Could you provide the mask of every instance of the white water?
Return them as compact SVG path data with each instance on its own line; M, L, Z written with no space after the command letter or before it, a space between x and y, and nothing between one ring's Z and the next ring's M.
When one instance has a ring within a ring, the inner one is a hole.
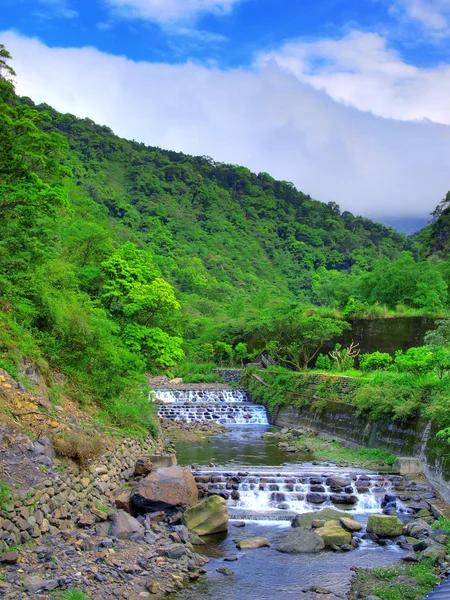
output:
M212 389L200 390L182 390L160 389L153 392L158 403L158 417L185 423L210 421L226 425L268 425L266 409L262 406L253 404L248 401L247 393L242 390L216 390Z
M185 404L188 403L198 403L202 404L217 403L225 403L248 402L247 392L240 390L200 389L196 390L154 389L152 393L156 400L164 404L179 403Z
M342 504L338 502L333 502L330 497L337 493L326 485L326 475L322 480L324 502L318 503L308 502L308 494L317 483L310 483L310 479L316 480L322 476L306 477L298 474L286 472L276 472L252 473L232 472L228 471L224 472L216 471L199 471L195 473L196 478L201 484L203 478L211 476L209 482L205 483L208 493L229 494L227 502L230 509L243 514L261 513L270 515L276 512L285 511L289 514L295 513L299 514L328 507L335 507L350 513L365 514L382 513L381 504L385 494L392 493L393 483L387 479L370 481L368 491L359 494L355 480L345 488L345 492L337 494L343 500ZM344 503L345 499L352 496L356 497L356 502L352 504ZM339 476L352 479L349 475L339 473ZM400 512L402 508L397 501L397 507Z

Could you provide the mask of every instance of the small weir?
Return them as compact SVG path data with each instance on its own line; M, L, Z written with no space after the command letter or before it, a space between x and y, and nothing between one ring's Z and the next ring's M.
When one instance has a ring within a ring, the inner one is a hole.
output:
M256 405L250 402L246 392L242 390L182 390L158 389L153 392L158 403L158 417L186 423L214 421L224 425L235 425L254 424L263 425L268 424L266 409L260 405Z
M272 519L277 512L277 518L287 518L292 515L320 509L327 506L360 514L380 512L387 506L401 511L403 507L398 505L398 500L393 500L393 487L403 478L397 477L386 477L376 474L358 474L332 471L320 473L303 472L299 469L295 470L253 470L198 470L193 473L201 496L219 495L226 499L231 512L239 514L239 518L256 514Z

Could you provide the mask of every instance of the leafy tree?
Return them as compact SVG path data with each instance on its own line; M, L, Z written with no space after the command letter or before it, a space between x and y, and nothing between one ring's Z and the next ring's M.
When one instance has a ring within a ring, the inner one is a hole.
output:
M265 334L267 338L267 348L274 358L298 370L305 369L318 353L325 342L342 334L345 329L350 329L349 323L317 315L305 316L298 308L270 321Z
M248 358L248 351L247 346L244 342L240 342L235 346L234 351L234 355L241 365L242 366L244 361Z
M432 369L434 360L433 353L429 348L425 346L415 347L408 349L405 353L401 350L396 351L395 356L395 366L398 371L403 372L409 372L418 375L426 373Z

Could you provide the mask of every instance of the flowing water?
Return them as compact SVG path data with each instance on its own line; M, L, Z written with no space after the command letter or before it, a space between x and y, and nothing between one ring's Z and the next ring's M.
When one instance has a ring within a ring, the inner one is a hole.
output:
M213 421L224 425L247 424L268 424L267 416L265 408L254 404L250 402L245 391L239 390L176 390L160 389L153 392L158 402L158 417L181 422L204 422Z
M210 558L205 577L176 594L176 600L239 600L288 600L298 598L301 590L317 585L343 595L347 590L353 573L351 566L368 567L387 565L401 558L403 551L392 542L383 548L369 540L362 540L358 548L348 553L325 551L315 554L290 555L277 552L274 547L289 532L291 516L330 506L350 512L349 516L365 524L369 514L381 512L381 501L395 483L395 477L357 469L339 468L332 463L312 464L309 453L292 453L278 447L278 438L263 436L270 428L264 408L252 405L244 392L233 390L228 395L222 390L210 391L192 390L188 392L161 390L159 394L158 413L180 421L204 421L224 419L231 426L229 432L191 443L179 442L176 447L178 464L192 466L201 495L218 494L227 500L230 517L229 533L203 537L206 544L196 549ZM235 540L257 536L267 537L272 547L246 551L236 550ZM344 488L337 495L329 486L331 476L338 476L346 480ZM232 576L223 576L215 570L224 566L232 568ZM232 554L239 559L232 562L223 561ZM245 528L233 527L239 521L245 521ZM206 409L201 411L190 410L199 407Z

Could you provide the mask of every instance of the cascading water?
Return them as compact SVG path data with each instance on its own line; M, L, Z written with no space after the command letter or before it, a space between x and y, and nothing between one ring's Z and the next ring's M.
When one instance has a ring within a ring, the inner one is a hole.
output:
M194 475L201 494L205 495L218 494L226 499L230 510L243 516L254 514L272 516L277 513L282 517L282 511L286 511L286 517L295 513L302 513L331 506L359 514L381 512L383 504L391 493L396 481L395 477L387 478L380 475L358 475L350 473L326 473L314 474L295 471L267 471L263 472L256 470L237 471L197 470Z
M216 390L212 389L202 390L185 390L159 389L153 392L158 404L158 417L188 423L213 421L224 425L253 424L268 425L266 410L263 406L252 404L248 399L247 392L240 390Z

